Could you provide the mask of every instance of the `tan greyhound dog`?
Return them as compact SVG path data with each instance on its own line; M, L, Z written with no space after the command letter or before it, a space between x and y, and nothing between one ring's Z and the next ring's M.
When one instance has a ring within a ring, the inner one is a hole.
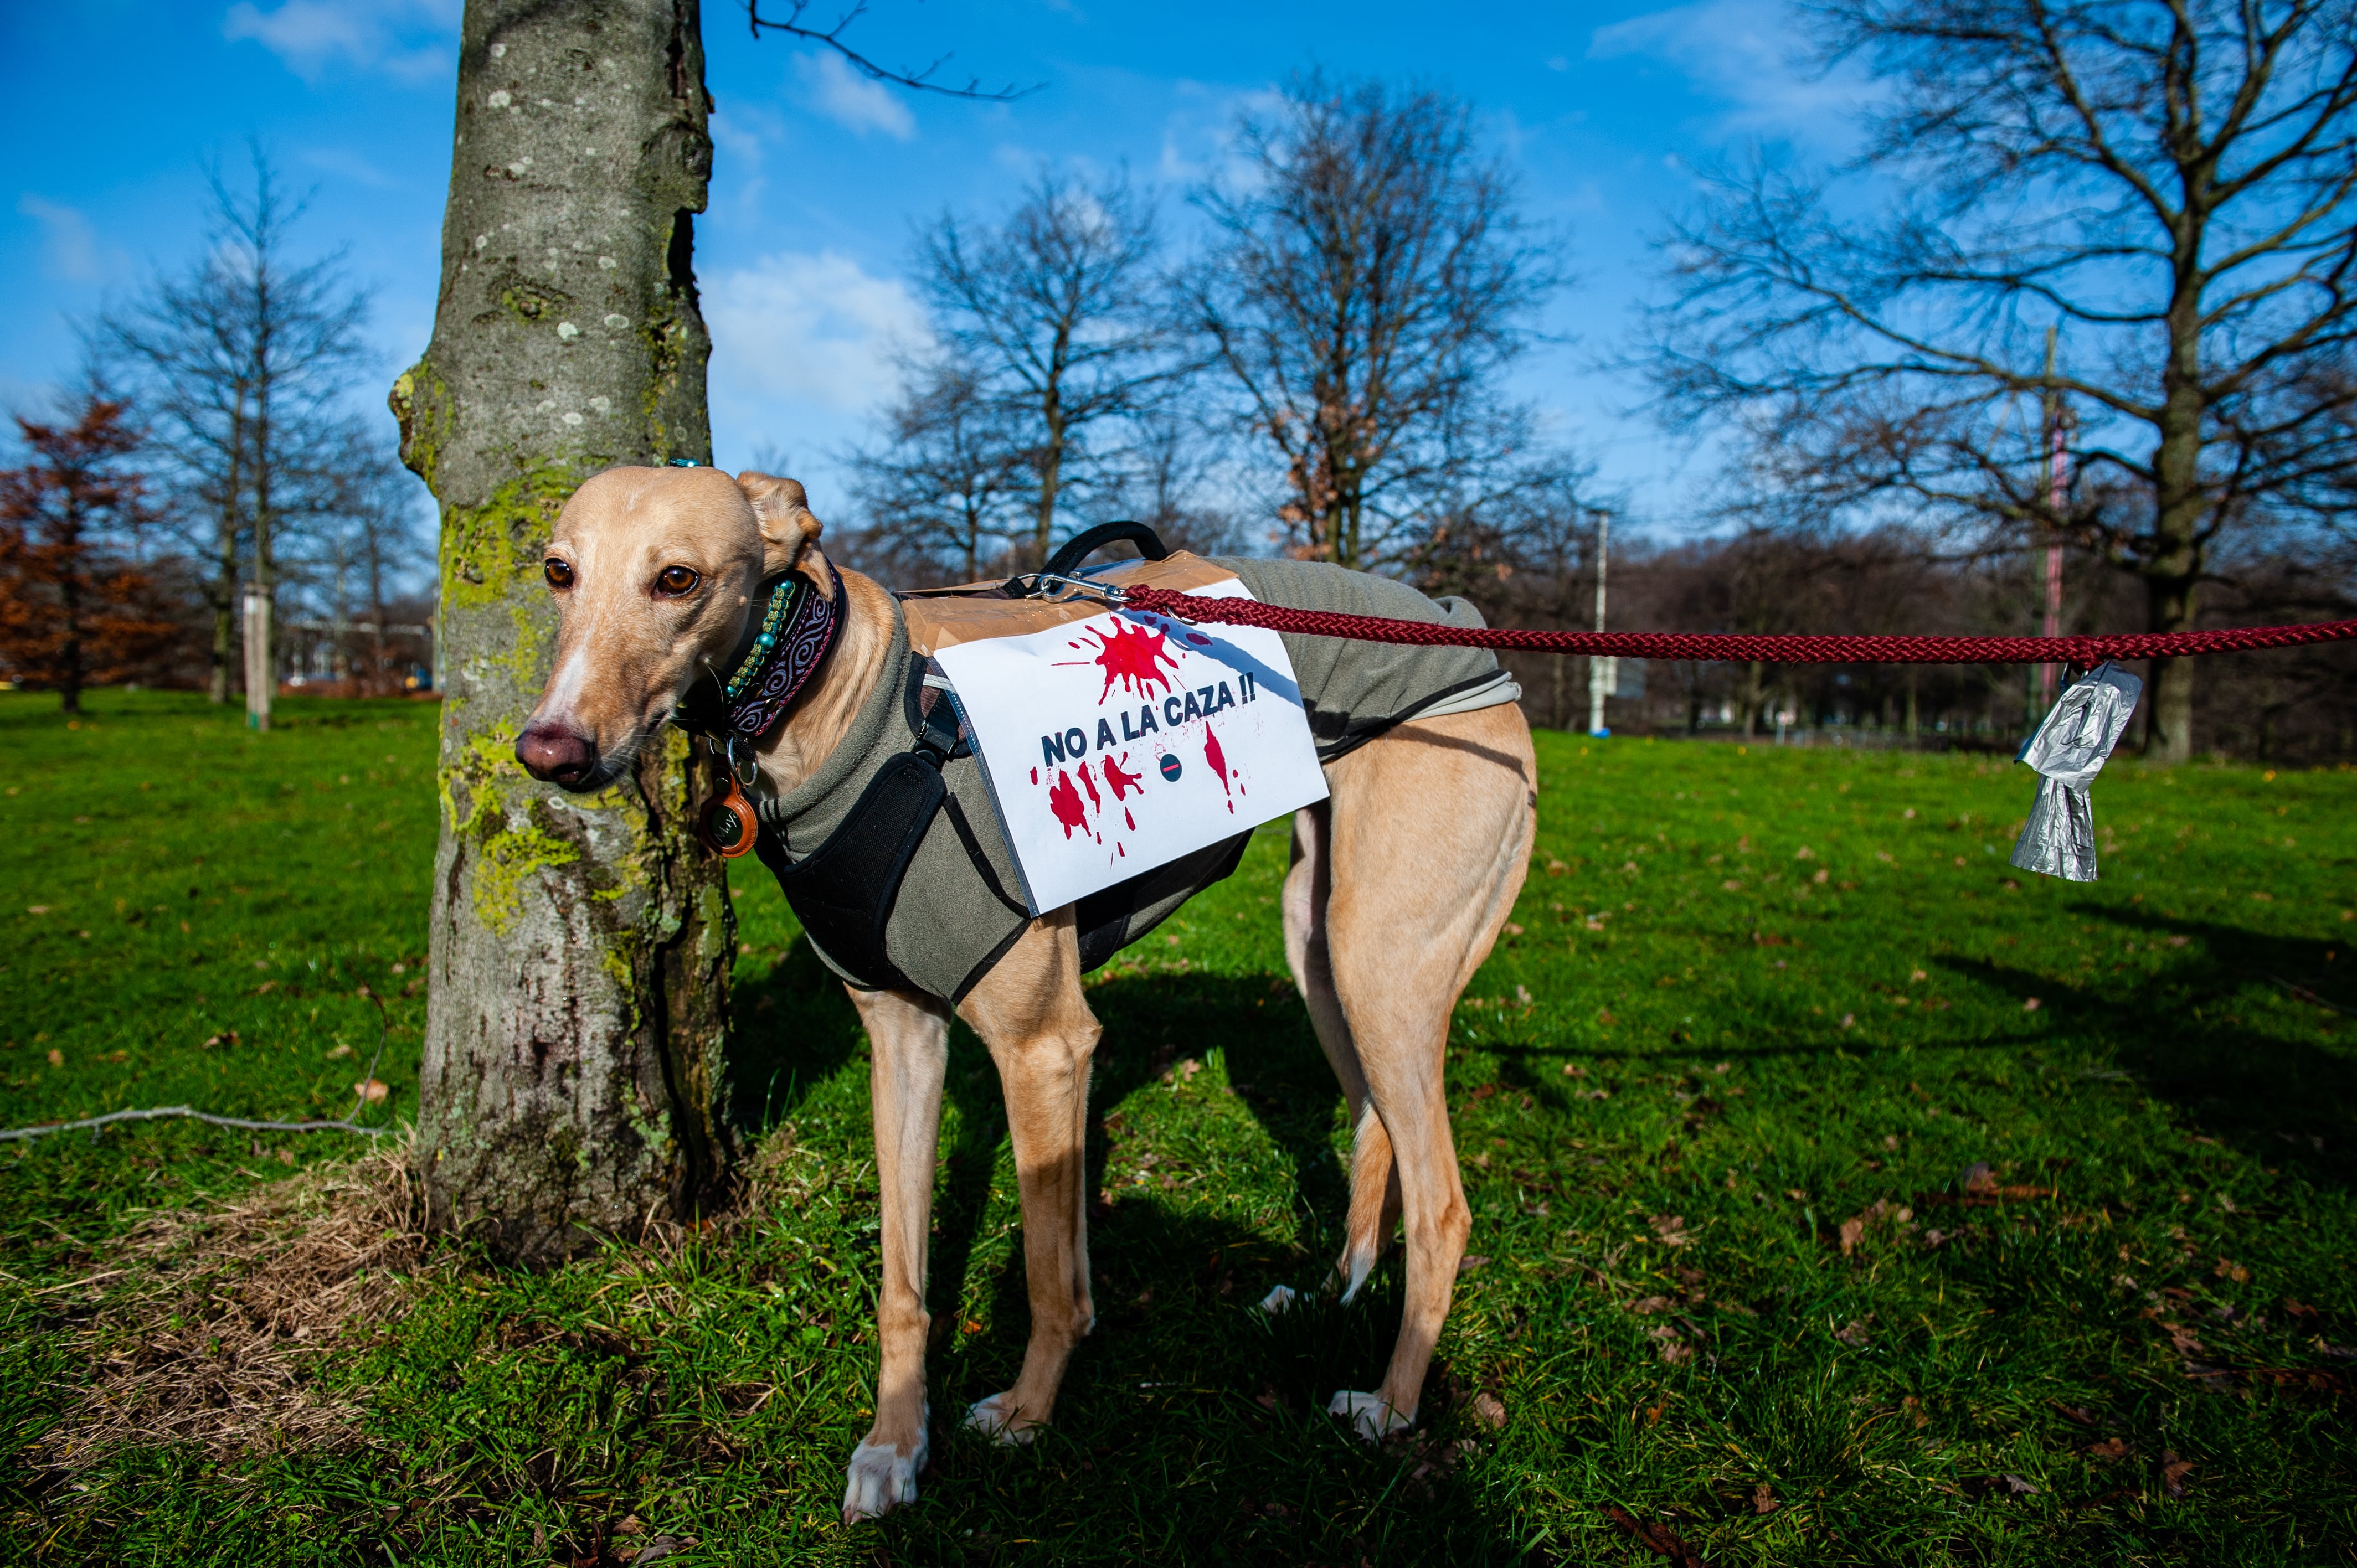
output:
M1412 1424L1469 1229L1443 1091L1444 1047L1455 1001L1489 952L1522 886L1534 837L1536 769L1526 724L1512 703L1399 725L1327 766L1330 799L1297 813L1282 909L1288 962L1347 1100L1355 1133L1341 1283L1354 1294L1404 1218L1406 1249L1405 1319L1384 1378L1374 1392L1340 1391L1329 1407L1372 1441ZM801 484L755 473L626 467L593 478L565 506L547 552L546 575L562 609L554 670L516 748L531 773L573 790L597 789L619 776L689 688L740 647L759 583L790 571L831 595L839 571L848 611L834 648L787 720L758 747L766 789L787 793L827 758L874 688L895 628L896 601L870 579L829 564ZM986 1045L1002 1078L1019 1183L1031 1335L1017 1383L973 1406L966 1422L1006 1443L1021 1442L1049 1417L1071 1353L1094 1324L1086 1240L1084 1140L1091 1062L1101 1031L1086 1002L1070 907L1039 917L955 1009ZM852 1457L843 1514L849 1522L912 1500L930 1448L925 1373L927 1251L951 1005L928 994L852 989L872 1046L871 1084L881 1204L880 1365L873 1426Z

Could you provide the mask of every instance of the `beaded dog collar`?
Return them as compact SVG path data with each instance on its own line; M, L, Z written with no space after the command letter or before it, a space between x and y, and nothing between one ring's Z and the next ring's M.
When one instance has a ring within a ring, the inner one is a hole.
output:
M723 731L749 739L759 738L776 726L830 650L843 620L845 593L838 573L833 596L823 595L799 577L788 577L772 586L759 631L741 663L725 684Z

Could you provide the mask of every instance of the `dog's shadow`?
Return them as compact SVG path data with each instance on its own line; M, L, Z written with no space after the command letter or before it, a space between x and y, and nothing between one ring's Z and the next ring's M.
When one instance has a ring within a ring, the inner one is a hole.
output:
M1418 1436L1369 1448L1323 1412L1333 1391L1377 1383L1401 1323L1401 1289L1395 1254L1348 1308L1316 1289L1338 1251L1348 1184L1332 1139L1340 1095L1300 1003L1283 975L1125 975L1091 987L1088 999L1105 1028L1092 1074L1087 1150L1088 1192L1103 1194L1112 1148L1103 1120L1132 1095L1215 1044L1223 1049L1235 1097L1292 1165L1299 1221L1293 1245L1171 1202L1157 1187L1121 1187L1091 1207L1090 1253L1098 1329L1072 1359L1052 1424L1028 1448L1004 1451L956 1428L957 1412L1014 1381L1030 1327L1019 1247L982 1294L986 1330L960 1332L1006 1126L1000 1082L983 1045L962 1025L952 1029L945 1099L953 1109L935 1197L929 1286L935 1460L921 1505L883 1523L894 1562L967 1561L998 1542L1060 1539L1090 1554L1176 1553L1182 1561L1497 1561L1515 1556L1513 1521L1485 1509L1452 1444L1469 1429L1450 1399L1448 1368L1436 1361ZM735 1103L741 1125L757 1131L790 1119L812 1091L864 1052L856 1013L802 941L765 975L740 987ZM1305 1290L1294 1310L1271 1319L1254 1305L1277 1283Z

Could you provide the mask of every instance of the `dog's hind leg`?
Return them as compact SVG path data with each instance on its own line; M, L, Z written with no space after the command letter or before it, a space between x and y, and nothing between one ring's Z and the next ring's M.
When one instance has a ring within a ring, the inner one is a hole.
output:
M1373 1108L1348 1019L1335 993L1326 924L1330 879L1329 806L1322 802L1296 812L1291 867L1283 888L1284 929L1288 962L1312 1019L1315 1033L1344 1092L1354 1133L1344 1250L1337 1266L1346 1302L1354 1297L1389 1243L1401 1216L1401 1195L1390 1139ZM1279 1310L1291 1295L1281 1286L1263 1305Z
M1412 1424L1471 1226L1448 1122L1443 1073L1448 1024L1457 998L1488 954L1522 886L1534 830L1534 764L1526 727L1517 709L1501 707L1403 725L1333 765L1326 930L1329 971L1372 1104L1395 1159L1406 1240L1405 1300L1401 1331L1383 1380L1373 1393L1340 1391L1329 1406L1372 1440Z
M1072 911L1068 908L1037 920L965 999L958 1011L987 1045L1001 1074L1018 1179L1031 1334L1016 1385L974 1404L965 1423L1009 1444L1023 1442L1049 1417L1071 1353L1094 1324L1087 1257L1084 1143L1091 1065L1100 1029L1083 997Z
M925 1303L931 1205L947 1052L948 1010L937 1000L910 993L852 990L851 993L871 1043L871 1091L881 1211L882 1278L878 1294L880 1362L873 1425L852 1456L842 1513L846 1523L884 1514L896 1505L913 1502L929 1452L929 1411L925 1397L924 1359L929 1322Z

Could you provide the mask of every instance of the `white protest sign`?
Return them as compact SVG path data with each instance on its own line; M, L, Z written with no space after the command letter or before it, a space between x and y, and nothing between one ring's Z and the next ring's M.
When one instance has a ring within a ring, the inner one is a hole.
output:
M986 770L1034 914L1049 910L1327 797L1328 791L1291 665L1276 632L1253 627L1190 627L1154 615L1122 610L1021 636L961 641L934 655L952 682ZM1240 581L1229 579L1189 591L1211 596L1251 596Z

